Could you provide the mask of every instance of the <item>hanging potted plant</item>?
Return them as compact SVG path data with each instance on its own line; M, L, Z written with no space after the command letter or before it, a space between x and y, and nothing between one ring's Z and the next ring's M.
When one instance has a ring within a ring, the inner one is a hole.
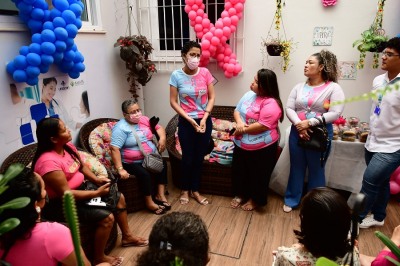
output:
M284 0L276 0L276 8L275 15L268 33L267 39L263 40L262 44L267 51L268 55L273 56L280 56L283 58L283 62L281 64L281 68L284 73L288 70L290 61L290 55L293 49L294 44L293 40L287 40L283 23L282 16L282 8L285 4ZM272 36L272 27L275 23L276 37ZM281 24L282 26L283 36L280 36Z
M383 12L384 4L386 0L378 0L378 9L373 23L368 30L366 30L361 34L362 38L357 40L353 43L353 47L357 47L360 52L360 57L357 66L358 69L362 69L364 66L365 57L367 52L371 52L374 53L373 58L373 68L378 68L379 64L379 53L383 51L386 47L386 42L388 41L389 37L385 35L385 32L382 27L383 16Z
M131 92L133 98L138 98L137 89L139 88L138 84L145 86L147 82L149 82L153 74L157 71L154 62L149 59L151 53L153 49L151 44L145 36L139 35L132 35L134 36L119 37L117 41L114 45L114 47L120 47L120 56L123 61L125 61L125 65L128 72L127 76L127 80L130 85L129 91Z

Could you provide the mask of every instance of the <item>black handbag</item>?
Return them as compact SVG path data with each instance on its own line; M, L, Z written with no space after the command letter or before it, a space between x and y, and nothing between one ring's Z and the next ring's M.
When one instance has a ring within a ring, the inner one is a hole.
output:
M310 136L309 140L306 140L299 138L298 143L299 146L305 149L313 150L316 151L323 152L327 151L328 147L329 140L328 133L326 126L325 118L322 115L322 120L319 118L315 118L320 121L320 124L316 126L312 126L310 131L308 131L308 135Z
M120 192L118 191L117 180L118 179L115 179L111 181L111 183L109 193L110 194L105 195L105 196L93 198L89 200L85 201L85 204L89 206L93 206L105 208L110 210L113 211L115 210L119 200L120 196ZM84 190L97 190L99 186L90 181L86 180L84 183Z

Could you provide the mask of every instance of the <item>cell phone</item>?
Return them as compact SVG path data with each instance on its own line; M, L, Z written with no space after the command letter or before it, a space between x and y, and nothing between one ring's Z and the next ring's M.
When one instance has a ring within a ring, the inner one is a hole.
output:
M233 135L236 130L236 128L232 128L229 132L230 137L232 135Z

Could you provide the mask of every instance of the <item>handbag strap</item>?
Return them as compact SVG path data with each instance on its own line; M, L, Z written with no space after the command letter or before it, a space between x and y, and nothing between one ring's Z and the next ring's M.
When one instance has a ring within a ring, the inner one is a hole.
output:
M143 155L144 156L148 155L147 154L144 150L143 146L135 129L133 125L130 124L130 126L132 130L132 132L135 138L138 145L139 149ZM154 136L154 135L153 133L153 138L152 140L153 142L156 146L156 152L158 153L157 145L157 141Z
M323 115L322 113L321 118L315 117L319 122L321 124L325 127L326 127L326 121Z

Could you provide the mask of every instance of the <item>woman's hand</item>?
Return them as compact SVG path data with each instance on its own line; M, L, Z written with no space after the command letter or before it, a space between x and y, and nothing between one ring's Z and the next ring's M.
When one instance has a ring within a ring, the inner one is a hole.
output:
M201 119L199 127L200 127L200 131L197 132L201 133L205 133L206 127L206 119L202 118L204 119Z
M193 118L192 119L191 117L189 121L194 128L196 132L200 132L201 128L200 127L197 123Z
M118 174L120 175L121 179L128 179L130 174L124 169L120 169L119 171L118 169Z
M95 183L99 186L101 186L102 185L110 182L110 180L107 176L99 175L95 180L96 181Z
M165 150L166 146L166 139L164 138L160 138L159 142L158 143L157 148L159 152L160 153L161 153Z
M308 125L309 121L308 120L304 120L302 121L297 123L295 126L298 132L300 133L300 131L310 128L309 123Z
M110 190L110 183L107 183L99 187L96 191L98 192L98 196L101 196L108 195Z
M300 138L305 140L309 140L310 136L308 134L308 130L306 129L299 131L299 136Z
M233 136L237 136L245 134L245 128L249 126L248 125L242 122L238 122L240 123L237 123L235 133L234 131Z

